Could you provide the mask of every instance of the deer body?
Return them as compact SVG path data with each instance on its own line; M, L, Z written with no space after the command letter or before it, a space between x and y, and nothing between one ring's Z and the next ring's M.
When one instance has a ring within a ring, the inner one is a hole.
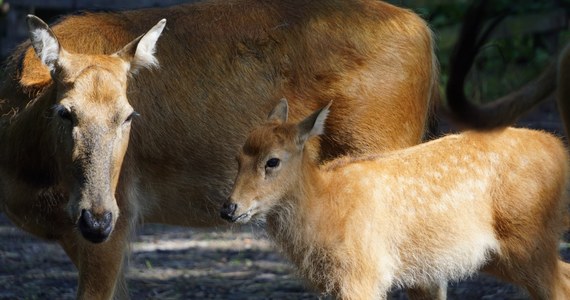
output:
M331 293L343 299L382 299L393 286L421 286L469 277L480 269L525 287L536 299L563 299L570 296L570 274L568 265L558 259L558 241L564 227L568 202L564 191L567 186L568 156L560 140L546 133L523 129L505 128L486 133L470 132L449 136L404 150L362 158L342 158L319 167L302 147L301 125L270 123L254 130L248 139L240 156L240 169L229 203L222 210L222 216L232 221L247 222L251 217L265 216L268 231L286 255L298 268L300 274L319 290ZM268 158L281 159L277 168L265 167L265 179L255 179L264 171L252 172L251 162L265 162Z

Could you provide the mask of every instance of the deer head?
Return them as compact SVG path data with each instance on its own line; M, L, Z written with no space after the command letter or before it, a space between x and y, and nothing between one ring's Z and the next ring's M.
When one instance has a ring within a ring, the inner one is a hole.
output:
M50 130L55 153L54 157L61 179L61 184L69 194L67 209L70 217L76 224L84 238L95 243L102 242L108 238L119 215L119 210L115 195L119 174L128 143L132 118L138 115L127 100L127 79L139 69L157 66L158 63L154 55L156 42L166 24L164 19L159 22L145 34L135 39L118 52L110 55L93 55L72 53L65 50L47 24L33 15L28 15L29 36L33 47L41 62L49 69L55 89L55 103L51 109L47 128L40 130Z

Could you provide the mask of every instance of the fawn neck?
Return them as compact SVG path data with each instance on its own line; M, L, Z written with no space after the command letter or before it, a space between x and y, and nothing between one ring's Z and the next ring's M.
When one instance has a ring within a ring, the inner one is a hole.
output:
M326 219L326 214L323 210L330 198L327 188L328 177L319 166L313 158L304 150L299 169L295 180L286 194L280 202L282 204L267 215L267 228L269 233L278 241L283 241L287 243L291 241L309 244L319 244L319 237L315 234L323 220Z

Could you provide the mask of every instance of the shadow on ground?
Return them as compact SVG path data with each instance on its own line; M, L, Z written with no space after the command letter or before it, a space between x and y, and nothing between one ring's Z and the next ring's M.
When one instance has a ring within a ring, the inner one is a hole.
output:
M311 292L294 276L293 269L273 248L261 230L249 227L231 229L203 230L157 225L147 225L140 232L133 244L128 275L130 295L134 299L318 299L319 295ZM58 245L40 240L12 226L4 215L0 215L0 299L75 299L77 274L73 265ZM449 299L528 299L520 290L487 277L478 277L449 286ZM395 291L391 299L406 299L400 291Z

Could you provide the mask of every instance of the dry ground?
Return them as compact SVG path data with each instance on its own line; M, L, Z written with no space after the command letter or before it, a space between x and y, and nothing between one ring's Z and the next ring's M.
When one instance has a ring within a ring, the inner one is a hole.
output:
M319 299L318 295L307 290L295 276L291 267L271 246L261 230L250 227L232 229L202 230L156 225L149 225L141 230L134 243L128 275L130 292L133 299ZM58 245L39 240L14 227L2 216L0 220L0 299L74 299L77 274L72 264ZM487 277L481 277L454 284L449 289L449 299L527 299L524 293L517 288L499 283ZM396 291L392 299L405 299L401 292Z
M272 247L260 229L248 227L230 229L226 228L203 230L155 225L147 225L140 230L134 242L128 276L130 291L132 299L318 299L318 295L307 290L295 276L291 267ZM38 240L15 227L0 213L0 299L74 299L77 274L73 265L58 245ZM488 277L482 276L451 284L448 291L448 299L528 299L524 292L515 287L497 281ZM523 126L547 129L562 134L560 123L551 100L521 122ZM400 291L395 291L392 299L406 299ZM563 256L570 259L570 253L565 250Z

